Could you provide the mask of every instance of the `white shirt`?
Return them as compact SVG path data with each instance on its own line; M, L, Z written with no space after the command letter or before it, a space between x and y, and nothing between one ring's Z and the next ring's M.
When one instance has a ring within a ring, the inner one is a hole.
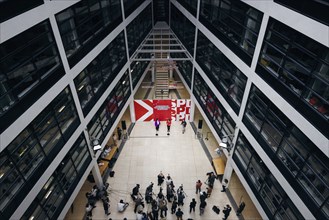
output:
M142 220L143 216L142 214L138 213L136 213L136 220Z
M122 203L118 203L117 205L117 209L119 212L123 212L124 210L124 205L126 204Z

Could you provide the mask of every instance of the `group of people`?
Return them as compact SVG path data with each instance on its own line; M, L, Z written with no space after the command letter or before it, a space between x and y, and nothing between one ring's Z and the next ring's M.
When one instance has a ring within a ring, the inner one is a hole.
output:
M152 182L146 187L145 196L145 200L148 206L147 210L148 211L144 212L145 203L144 205L143 197L139 191L141 185L137 184L132 190L131 196L135 203L135 207L134 211L136 214L136 220L159 220L159 217L164 219L167 215L169 209L168 207L168 203L172 203L170 210L170 213L176 215L177 219L182 219L184 213L182 211L180 207L184 205L184 200L187 196L183 189L183 185L179 186L176 192L175 187L173 180L169 174L165 177L161 171L157 177L157 184L159 187L159 191L156 195L153 191L154 182ZM164 194L164 187L163 189L164 182L166 187L166 197ZM193 200L196 205L195 199L193 199Z
M106 215L110 215L111 214L109 210L110 206L110 201L108 197L107 187L110 185L106 184L100 188L96 185L94 185L91 191L86 193L87 202L86 207L86 215L87 219L91 219L92 217L92 212L93 210L96 206L96 202L100 200L101 200L103 205L104 211Z
M172 215L176 215L177 220L182 220L184 213L181 208L184 204L185 200L188 196L184 191L182 183L175 191L174 182L169 174L165 177L161 170L157 177L157 184L159 187L159 191L156 195L153 191L154 183L152 182L146 187L145 194L145 201L147 205L147 209L145 213L144 209L145 207L144 198L140 192L140 186L138 183L132 190L131 197L135 204L134 209L137 220L159 220L159 218L165 218L169 209L169 203L171 203L170 212ZM88 202L86 206L86 213L87 219L91 219L92 215L92 211L95 207L96 201L101 200L103 205L106 216L111 214L109 210L110 207L107 189L109 184L107 184L101 188L99 188L95 185L90 192L86 193L86 195ZM202 190L203 183L199 180L197 180L195 186L196 194L199 194L199 212L200 216L203 215L207 204L206 200L210 197L215 181L216 177L212 171L207 174L207 179L204 183L207 185L206 190ZM124 212L129 205L129 203L125 202L121 199L117 205L117 212ZM226 220L230 214L232 208L228 204L223 208L224 220ZM194 197L189 204L189 211L190 213L194 212L198 203ZM218 206L213 206L213 210L218 214L221 212ZM245 204L242 204L238 211L238 215L243 211ZM166 189L166 195L165 197L163 188L164 182ZM223 182L227 184L227 180ZM225 192L225 185L223 189Z
M161 122L160 121L157 117L154 122L155 127L156 131L156 136L158 136L158 134ZM172 120L168 118L166 121L167 131L167 135L170 135L171 121ZM182 130L182 132L184 135L186 128L187 123L184 118L181 122Z
M201 186L203 185L201 181L202 180L199 180L197 181L195 186L196 190L196 194L200 193L200 207L199 205L200 211L200 215L204 215L203 214L207 205L206 199L210 197L213 189L216 178L216 175L213 173L215 172L209 172L205 175L207 175L207 179L205 182L206 186L207 184L206 191L202 191ZM224 216L223 220L226 220L230 214L230 213L232 209L228 203L223 209L223 212ZM218 206L213 206L213 210L218 214L220 213L220 210ZM222 192L225 192L226 185L228 182L225 178ZM190 211L191 213L191 209L190 207Z
M169 174L165 177L161 170L157 177L157 184L159 187L159 191L156 195L153 191L154 185L152 181L149 186L146 187L145 194L145 200L148 207L146 212L144 212L145 205L143 197L139 191L141 186L138 183L132 190L131 196L135 204L134 212L136 213L136 220L159 220L159 218L165 218L169 209L171 214L176 215L177 220L182 220L184 213L181 207L184 206L185 199L187 198L187 194L184 192L182 183L175 191L175 186L173 180ZM203 215L207 204L206 200L210 197L211 193L210 188L212 191L216 177L212 171L206 174L208 177L205 183L207 186L207 191L202 190L202 183L199 179L196 183L196 194L200 194L199 199L200 202L199 207L200 215ZM195 212L197 201L193 197L189 204L189 212ZM230 213L232 208L227 204L223 209L224 218L222 219L226 220ZM163 184L166 188L166 196L164 195L164 191ZM172 208L168 207L170 202ZM218 207L218 215L220 211Z

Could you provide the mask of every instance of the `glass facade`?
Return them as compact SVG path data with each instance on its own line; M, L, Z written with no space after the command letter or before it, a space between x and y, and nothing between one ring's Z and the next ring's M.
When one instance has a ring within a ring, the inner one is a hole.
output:
M324 219L329 218L329 168L327 156L322 153L293 123L290 119L283 114L257 87L253 86L251 91L243 121L246 126L250 131L268 155L277 166L291 185L304 201L309 208L318 219Z
M128 43L129 55L131 57L141 43L145 38L152 28L152 10L151 5L149 5L127 26L127 39Z
M329 124L329 48L322 45L304 35L281 23L271 18L269 22L256 71L264 79L293 106L311 122L316 127L321 130L323 134L329 137L329 132L328 128Z
M200 66L225 99L230 105L234 111L238 114L243 96L247 80L247 78L226 56L203 34L199 30L198 34L197 45L197 49L196 60Z
M193 15L194 15L195 18L197 14L197 2L199 1L195 0L177 0L177 2L178 2ZM171 9L173 9L173 6L171 6Z
M155 24L160 21L165 22L169 24L169 4L170 0L152 0L153 11L153 15L154 23Z
M8 1L4 0L5 1L0 1L0 23L5 21L13 17L25 12L38 6L43 4L45 2L42 0L32 0L26 1L16 0L12 0Z
M57 14L56 18L65 51L71 68L76 64L112 31L122 20L121 5L120 0L82 0L71 7Z
M146 0L123 0L124 6L124 11L126 19L135 9L136 9Z
M192 75L193 65L191 61L176 61L178 69L183 77L189 88L191 89Z
M312 17L311 18L323 23L328 26L329 24L329 18L328 13L329 9L329 5L327 1L309 0L289 1L291 0L274 0L274 2L281 4L297 12L307 16Z
M66 88L11 142L0 154L0 210L7 219L8 219L33 186L53 160L76 129L80 123L72 97L70 90Z
M194 51L195 31L195 26L173 5L171 7L171 28L180 41L181 41L192 57L193 57Z
M87 126L89 134L92 139L98 139L102 143L110 129L120 113L120 112L127 101L131 93L130 87L128 69L123 76L119 81L115 87L97 112L91 120Z
M61 162L52 175L48 180L34 200L21 219L23 220L34 219L57 219L59 215L81 178L92 159L91 158L85 138L82 133L79 137L70 150Z
M215 129L217 133L220 138L234 133L236 124L227 112L215 95L208 86L199 73L195 68L194 77L194 82L193 93L196 98L204 111L206 113L207 117ZM227 136L228 144L232 144L232 140L233 140L232 136Z
M279 183L274 177L268 168L263 162L259 156L241 132L240 132L237 140L233 158L254 194L257 198L260 204L266 213L269 219L282 219L299 220L304 219L300 213Z
M90 63L74 80L75 84L78 95L80 102L84 115L87 115L94 105L98 100L114 79L125 64L127 62L127 58L125 44L124 32L122 32Z
M263 15L264 14L241 1L219 0L201 0L200 11L200 21L211 31L228 47L248 65L250 66L254 52Z
M9 126L13 122L39 98L44 93L60 79L64 74L64 70L62 64L49 22L50 21L46 20L23 32L0 45L0 119L6 118L6 120L2 120L0 127L1 132Z
M143 74L148 66L150 62L148 61L133 61L130 66L133 87L134 89L141 78ZM137 57L140 58L145 58L150 55L148 54L142 54L143 57Z

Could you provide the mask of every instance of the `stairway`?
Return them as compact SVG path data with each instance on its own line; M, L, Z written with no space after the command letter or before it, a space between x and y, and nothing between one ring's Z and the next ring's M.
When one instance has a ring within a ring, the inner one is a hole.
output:
M157 61L155 67L155 98L159 98L164 99L169 98L169 84L168 69L168 65L166 61Z

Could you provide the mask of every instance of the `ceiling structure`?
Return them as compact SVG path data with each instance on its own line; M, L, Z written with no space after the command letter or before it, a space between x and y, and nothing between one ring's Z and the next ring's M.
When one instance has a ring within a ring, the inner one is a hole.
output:
M154 27L141 44L132 56L130 61L165 61L172 62L182 60L188 60L192 61L192 57L170 28L166 22L157 22Z

